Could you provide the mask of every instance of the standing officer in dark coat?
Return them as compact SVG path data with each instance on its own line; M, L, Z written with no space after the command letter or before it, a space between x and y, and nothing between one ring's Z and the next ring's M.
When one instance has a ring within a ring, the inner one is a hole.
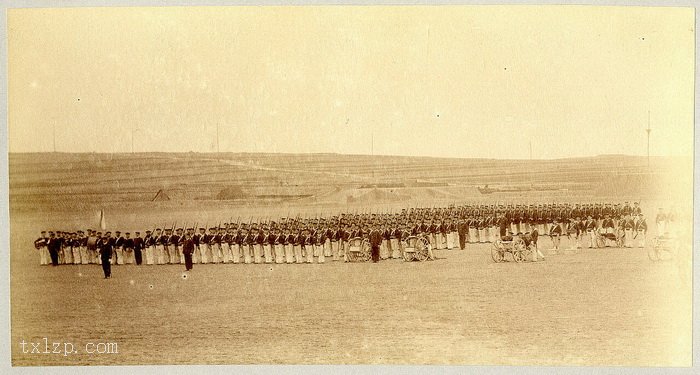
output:
M106 235L105 235L102 240L100 248L100 252L101 262L104 273L104 279L111 278L111 265L110 260L113 254L113 247L115 243L115 239Z
M380 246L382 242L383 238L382 232L377 228L377 224L373 222L373 227L369 234L369 240L371 247L371 251L372 261L375 263L379 261L379 254Z
M135 232L135 237L133 240L133 245L135 261L136 265L141 265L142 263L142 250L144 247L144 239L141 237L140 232Z
M464 250L467 237L468 229L468 225L464 217L462 216L461 216L457 225L457 228L459 240L459 245L461 250Z
M58 256L61 246L61 241L55 237L55 232L49 232L49 238L47 242L47 248L48 248L52 264L52 266L56 266L59 264L58 260Z
M186 271L190 271L193 267L192 257L194 252L195 246L194 241L190 232L189 231L184 234L184 239L182 242L182 252L184 256L186 268Z

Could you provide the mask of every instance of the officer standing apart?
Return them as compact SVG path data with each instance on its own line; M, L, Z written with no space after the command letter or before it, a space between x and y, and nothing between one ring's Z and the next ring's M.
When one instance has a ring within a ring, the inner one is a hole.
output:
M100 248L100 252L101 262L104 273L104 278L106 279L111 278L111 266L110 259L112 258L113 248L115 240L109 236L105 235L103 238Z
M182 250L184 257L186 267L186 271L192 270L193 266L192 257L194 250L194 242L190 232L186 232L184 235L184 240L182 246Z
M376 222L375 222L369 235L369 239L371 247L371 251L372 261L375 263L379 261L379 254L380 246L382 242L383 238L382 232L378 230Z

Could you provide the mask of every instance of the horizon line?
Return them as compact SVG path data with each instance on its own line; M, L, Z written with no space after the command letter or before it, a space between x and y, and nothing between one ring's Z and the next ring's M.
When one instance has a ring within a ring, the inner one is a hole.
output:
M398 155L388 154L349 154L333 152L282 152L236 151L238 152L230 151L219 152L213 151L208 152L192 151L150 151L128 152L101 152L91 151L79 152L57 151L30 151L12 152L8 151L8 155L31 154L52 154L75 155L118 155L157 154L176 154L180 155L187 154L210 155L214 156L219 155L293 155L297 156L302 155L330 155L347 156L380 157L419 158L442 159L456 159L463 160L467 159L480 160L542 161L594 158L611 157L647 158L647 155L621 154L602 154L583 156L578 156L547 158L498 158L476 157L421 156ZM682 158L682 155L650 155L650 158Z

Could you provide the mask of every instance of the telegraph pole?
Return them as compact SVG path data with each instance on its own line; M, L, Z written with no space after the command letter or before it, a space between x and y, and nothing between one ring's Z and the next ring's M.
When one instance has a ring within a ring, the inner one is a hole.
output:
M217 161L221 160L220 159L220 153L219 134L219 121L217 121L216 124L216 141L217 157Z
M648 111L648 125L646 130L645 128L647 135L647 167L650 168L650 134L651 130L650 125L650 111Z
M56 153L56 126L55 121L54 119L53 126L53 152Z

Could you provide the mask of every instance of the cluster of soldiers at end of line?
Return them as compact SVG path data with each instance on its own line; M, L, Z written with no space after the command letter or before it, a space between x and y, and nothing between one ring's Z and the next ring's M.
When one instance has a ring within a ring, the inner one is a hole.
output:
M34 245L40 252L40 264L66 264L101 264L108 249L110 264L140 264L145 260L145 264L167 264L186 263L184 250L186 240L191 239L193 243L192 255L193 263L240 263L264 263L293 263L324 262L327 257L347 260L346 253L350 238L369 238L374 226L381 234L379 259L401 258L403 241L409 236L424 236L429 240L431 249L465 249L465 244L492 242L509 234L532 232L557 238L564 234L579 240L586 233L611 233L622 230L625 234L634 232L643 246L647 225L638 203L632 207L625 201L625 205L599 204L479 205L403 209L400 213L369 214L343 213L328 219L281 218L279 222L247 223L224 223L224 227L198 228L199 233L195 233L195 227L147 230L144 238L138 231L133 238L129 232L123 238L120 231L102 233L93 230L72 232L44 232ZM659 226L673 219L674 213L665 214L661 208L657 217L657 233L665 233ZM592 235L590 247L595 247Z

